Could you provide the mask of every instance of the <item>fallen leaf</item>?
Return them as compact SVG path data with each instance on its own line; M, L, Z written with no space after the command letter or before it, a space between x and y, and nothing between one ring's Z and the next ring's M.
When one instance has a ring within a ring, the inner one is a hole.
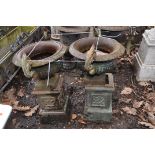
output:
M126 60L126 58L120 58L120 61L122 61Z
M151 83L144 81L142 81L138 83L139 85L144 86L149 86L150 84Z
M25 113L25 116L29 117L33 115L37 110L39 107L39 105L37 105L34 107L29 111Z
M134 101L133 106L135 108L139 108L143 105L144 101Z
M16 90L15 88L12 88L4 92L4 96L5 95L9 98L11 98L13 95L13 98Z
M139 124L143 125L152 129L155 129L155 126L150 123L146 122L142 122L138 121L138 125Z
M148 119L151 124L155 125L155 117L152 113L148 113Z
M122 116L123 114L122 110L121 112L120 112Z
M15 93L16 89L14 88L12 88L4 92L2 100L5 102L8 98L8 103L10 104L15 101L16 101L16 98Z
M130 103L132 99L120 98L119 100L120 104L122 102L128 104Z
M73 79L76 81L79 79L76 77Z
M145 114L141 113L137 116L144 122L146 122L146 118L145 120L144 115Z
M25 96L24 95L24 89L22 88L18 91L17 95L21 97Z
M131 94L133 90L131 90L133 89L129 87L125 87L121 92L122 95L127 95Z
M122 110L128 114L135 115L137 114L137 110L135 108L131 108L126 106L127 107L122 108Z
M3 96L1 100L3 103L8 102L10 102L10 99Z
M155 101L155 92L152 92L147 94L147 99L154 101Z
M22 111L26 111L30 110L30 107L28 106L21 106L15 105L14 107L13 105L13 110Z
M72 121L73 120L77 118L77 115L76 114L72 114L71 117Z
M143 111L155 113L155 106L148 103L145 103L145 106L143 107Z
M10 99L6 98L2 98L2 103L8 105L10 105L11 104Z
M13 107L14 106L17 106L19 102L20 101L16 101L12 102Z
M116 110L112 110L112 111L114 114L119 113L119 110L117 108Z
M79 119L78 122L85 125L87 124L83 119Z
M18 112L16 110L12 110L14 111L12 112L16 114Z
M153 88L147 88L148 91L153 91Z

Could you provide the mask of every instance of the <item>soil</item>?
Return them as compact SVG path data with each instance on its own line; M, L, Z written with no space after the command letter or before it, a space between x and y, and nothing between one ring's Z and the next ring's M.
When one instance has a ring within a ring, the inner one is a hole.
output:
M130 61L126 61L127 55L125 55L124 58L119 60L116 68L113 74L114 78L115 86L115 91L113 94L113 106L112 104L113 111L112 120L110 123L102 122L94 123L96 122L89 122L85 120L84 122L78 122L78 118L83 118L83 113L85 101L85 93L84 84L81 82L84 74L83 72L77 69L70 70L65 72L65 86L66 90L72 92L70 96L71 103L72 107L71 110L71 114L75 114L77 118L76 119L71 119L67 121L50 121L49 124L43 124L40 120L40 116L37 111L32 117L26 117L23 112L18 112L13 111L9 120L5 128L18 129L23 128L34 129L32 128L38 129L43 128L54 129L77 129L81 128L98 129L137 129L148 128L138 124L138 117L136 116L130 115L122 111L121 107L122 108L126 106L132 107L133 102L135 99L138 100L143 96L144 90L145 88L139 85L135 78L134 73L133 66ZM16 93L19 91L21 87L25 89L25 95L22 97L18 97L18 100L21 105L27 105L33 107L38 104L36 100L36 96L31 94L34 86L34 81L25 77L21 70L19 73L8 86L6 89L7 90L13 87L17 89ZM128 95L121 95L120 93L124 87L131 87L135 92ZM128 103L123 102L125 100L130 99L132 100Z

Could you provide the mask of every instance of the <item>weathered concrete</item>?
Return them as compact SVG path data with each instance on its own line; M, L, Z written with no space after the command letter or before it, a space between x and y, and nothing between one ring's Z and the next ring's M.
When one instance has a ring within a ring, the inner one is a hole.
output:
M107 73L107 74L100 76L96 77L88 78L85 79L86 101L84 111L86 118L91 121L104 121L108 122L111 120L112 116L112 92L114 91L114 87L113 76L111 73Z
M55 74L55 76L50 78L49 82L49 86L47 88L46 84L47 80L42 80L38 81L33 92L33 94L36 94L37 96L37 101L40 106L39 113L41 116L41 120L45 123L50 123L51 120L69 119L69 112L68 108L69 102L69 98L65 93L63 88L64 80L63 76L61 76L57 74Z
M155 28L154 28L150 30L146 30L144 34L143 33L143 37L138 53L136 53L135 58L135 67L136 79L139 81L155 81Z

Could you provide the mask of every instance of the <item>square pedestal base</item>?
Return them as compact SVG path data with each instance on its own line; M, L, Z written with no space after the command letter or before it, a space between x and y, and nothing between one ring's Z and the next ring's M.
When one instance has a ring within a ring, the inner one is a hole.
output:
M64 119L62 120L69 118L69 107L68 109L69 102L69 98L65 93L63 83L64 85L64 77L62 76L56 75L49 80L49 85L47 88L46 84L47 80L39 80L36 84L34 89L33 94L37 95L37 101L40 106L39 113L41 117L42 122L45 123L50 123L50 121L55 120L59 120Z
M111 73L106 73L105 75L89 78L90 77L86 77L85 82L86 98L84 110L84 113L87 120L98 122L99 121L110 122L112 118L112 93L114 90L114 86L113 77Z
M39 113L41 116L41 121L44 123L50 123L51 121L64 120L68 120L70 115L69 106L69 97L67 96L65 96L63 105L62 107L58 105L56 107L55 103L57 102L53 101L53 97L49 96L44 96L46 95L42 96L39 99L42 106L40 108ZM47 99L43 101L45 102L42 102L42 99L45 99L45 98ZM55 98L54 99L55 101Z
M135 73L137 81L150 81L155 82L155 65L151 64L153 65L147 65L143 63L138 53L136 53L134 62L135 66Z
M111 103L108 109L100 108L95 108L89 107L85 108L85 112L84 110L85 115L88 120L96 122L99 121L110 122L112 118L112 103Z

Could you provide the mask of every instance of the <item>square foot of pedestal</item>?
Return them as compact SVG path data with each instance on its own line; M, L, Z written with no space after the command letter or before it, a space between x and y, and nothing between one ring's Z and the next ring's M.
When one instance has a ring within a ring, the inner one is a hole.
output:
M54 102L56 101L53 101L53 104L49 102L43 103L41 107L40 105L39 114L41 117L41 122L44 123L50 124L50 122L54 121L69 120L70 116L70 105L69 98L67 95L64 99L64 103L61 103L64 105L60 107L61 106L56 106ZM49 101L52 101L52 98L51 100L49 96Z
M112 116L112 107L110 103L110 107L107 109L101 108L89 107L85 108L84 112L85 114L86 119L93 122L111 122Z
M49 94L51 94L51 90L55 89L58 85L62 85L63 80L62 76L61 78L58 74L56 74L49 79L49 84L47 87L47 80L38 80L35 84L34 90L32 92L33 95Z
M147 65L143 63L142 62L138 54L137 55L136 53L134 62L135 68L135 73L137 82L138 81L150 81L155 82L155 65Z

